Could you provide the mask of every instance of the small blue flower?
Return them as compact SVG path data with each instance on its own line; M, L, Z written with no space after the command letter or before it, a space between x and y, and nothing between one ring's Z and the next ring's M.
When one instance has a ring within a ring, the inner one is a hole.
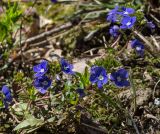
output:
M144 54L144 46L139 40L135 39L133 41L132 39L131 46L133 48L134 48L139 56L143 56Z
M108 81L108 77L106 71L103 67L96 66L92 66L91 69L90 79L91 83L94 83L92 84L96 83L99 89L103 87L103 85L107 83Z
M36 74L33 76L38 77L43 76L48 70L48 62L46 60L42 60L44 61L41 61L41 63L33 67L33 70Z
M83 98L85 95L84 89L78 89L76 90L79 95L80 98Z
M69 63L69 62L64 59L61 59L60 61L61 69L64 73L69 74L74 74L73 70L72 72L73 66L73 65Z
M113 37L117 37L119 34L119 26L115 25L114 26L110 28L109 32Z
M122 29L128 29L132 28L134 24L136 21L136 17L124 16L121 22L122 25L119 27Z
M56 0L51 0L51 2L56 3L58 1Z
M119 8L117 5L115 8L108 13L107 20L111 22L115 22L120 21L118 19L117 12Z
M127 15L128 16L130 14L132 14L136 11L132 8L121 7L123 8L121 8L122 10L123 11L118 13L125 16Z
M2 93L4 94L5 98L4 97L3 101L6 109L8 106L8 102L11 102L12 100L12 98L11 93L9 89L5 84L2 88Z
M113 81L117 87L125 87L130 86L130 82L127 80L129 76L128 72L126 72L128 71L123 68L119 69L118 71L111 73L110 77L111 81Z
M51 85L52 81L46 76L43 75L43 76L36 78L35 79L33 84L36 89L43 94L45 94L47 90Z
M147 27L151 29L154 29L155 28L155 24L154 26L153 22L149 21L151 22L147 22Z
M11 93L9 89L5 84L2 88L2 92L5 96L5 100L9 102L13 101L12 100L12 98Z

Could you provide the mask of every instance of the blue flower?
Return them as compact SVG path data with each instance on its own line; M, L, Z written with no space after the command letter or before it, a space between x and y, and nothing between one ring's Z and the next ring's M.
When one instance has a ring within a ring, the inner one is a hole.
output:
M132 39L131 46L133 48L134 48L139 56L143 56L144 52L144 46L139 40L135 39L133 41Z
M119 26L115 25L114 26L110 28L109 32L113 37L117 37L119 34Z
M41 61L41 63L33 67L33 70L36 74L33 76L38 77L43 76L48 70L48 62L46 60L42 60L44 61Z
M153 22L149 21L151 22L147 22L147 27L151 29L154 29L155 28L155 24L154 26Z
M107 20L111 22L118 22L122 19L124 18L122 17L129 17L131 16L127 16L134 13L136 11L132 8L128 8L124 7L119 8L117 5L115 8L108 13Z
M122 25L119 27L122 29L128 29L132 28L134 24L136 21L136 17L124 16L121 22Z
M117 12L119 8L117 5L115 8L108 13L107 20L111 22L115 22L119 21L118 18L117 14L118 15L117 13L119 12Z
M12 98L11 93L9 89L5 84L2 88L2 93L4 94L5 98L4 97L3 101L6 109L8 106L8 102L11 102L12 100Z
M12 98L11 93L9 89L5 84L2 88L2 92L5 96L5 100L9 102L13 101L12 100Z
M123 11L118 13L125 16L127 15L128 16L130 14L132 14L136 11L132 8L121 7L123 8L121 8L122 10Z
M33 84L36 89L43 94L46 93L47 89L51 86L52 81L46 76L40 76L42 77L35 78L34 83Z
M74 74L73 70L72 72L73 66L73 65L69 63L67 63L69 62L64 59L61 59L60 63L61 65L61 69L64 73L69 74Z
M91 68L91 72L90 79L91 83L94 83L92 84L96 83L99 89L103 87L103 85L107 83L108 81L108 77L106 71L103 67L96 66L92 66Z
M56 3L58 1L56 0L51 0L51 2Z
M126 72L128 71L123 68L119 69L118 71L111 73L110 77L111 81L113 81L117 87L125 87L130 86L130 82L127 80L129 76L128 72Z
M78 89L76 90L79 95L80 98L83 98L85 95L84 89Z

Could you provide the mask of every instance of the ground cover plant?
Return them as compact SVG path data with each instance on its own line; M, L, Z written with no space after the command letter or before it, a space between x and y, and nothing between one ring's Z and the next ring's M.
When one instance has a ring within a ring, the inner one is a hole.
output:
M160 134L160 5L160 1L150 0L134 0L130 1L116 0L50 0L43 1L39 0L1 0L0 3L0 99L0 133L8 134L12 133L23 134L29 133L48 134L64 134L68 133L83 134Z

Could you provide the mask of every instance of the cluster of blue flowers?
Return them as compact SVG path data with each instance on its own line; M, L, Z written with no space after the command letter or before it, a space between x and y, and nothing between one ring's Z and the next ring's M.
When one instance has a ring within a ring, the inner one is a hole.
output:
M127 71L128 70L123 69L125 68L120 68L120 69L112 73L111 73L109 77L108 76L105 69L102 67L96 66L92 66L91 68L91 72L90 79L91 83L93 83L94 84L95 82L100 90L103 86L104 85L108 82L108 78L118 87L125 87L130 86L130 84L128 80L129 75Z
M44 75L47 73L48 69L48 62L45 60L44 59L41 63L33 67L33 71L35 72L34 78L35 76L34 84L35 88L40 92L43 94L46 93L47 89L50 87L52 82L51 79L50 79L46 76Z
M92 84L96 84L99 89L100 89L106 84L107 84L109 78L117 87L126 87L130 85L129 81L128 80L129 75L128 74L127 70L126 70L122 68L115 72L111 73L110 77L108 77L107 73L105 69L105 68L98 66L92 66L90 72L90 77L89 79ZM51 80L46 76L45 75L48 69L48 62L43 60L41 63L33 67L33 69L35 73L34 87L40 92L43 94L46 93L47 89L51 86ZM65 74L72 75L76 75L75 71L74 73L73 70L73 65L69 63L69 62L62 58L60 61L61 69L61 71L65 73ZM76 90L80 97L84 97L85 96L84 89L78 89Z
M118 87L125 87L130 86L130 83L128 79L129 77L128 71L123 68L118 69L117 71L113 72L109 75L108 75L104 67L98 66L92 66L90 70L90 77L89 79L92 84L96 84L99 89L102 89L104 85L108 83L109 79ZM116 6L115 8L108 13L107 20L113 23L117 23L118 24L112 26L109 31L109 32L113 37L117 37L120 33L120 29L129 29L133 27L136 21L136 17L132 15L134 15L135 11L133 8L129 8ZM48 68L48 62L44 59L41 63L33 67L34 75L34 80L33 84L34 86L40 93L45 94L47 90L51 87L52 83L52 80L47 76ZM62 58L61 60L60 58L61 71L69 75L76 75L76 74L73 70L73 65L69 63L69 62ZM139 40L135 39L131 41L131 46L136 52L139 56L143 56L144 54L144 46ZM7 86L3 86L2 88L2 92L4 96L3 98L3 102L6 108L7 106L8 108L8 102L9 104L12 100L11 92ZM78 89L76 90L80 97L81 97L85 96L84 89ZM151 28L149 29L154 29L155 25L151 22L147 22L147 27ZM51 2L55 3L58 1L56 0L51 0Z
M120 29L129 29L133 27L136 21L136 17L132 15L136 12L135 11L133 8L120 7L116 6L115 8L108 13L107 20L113 23L117 23L119 24L120 22L120 26L116 25L114 25L110 28L109 33L114 37L118 37L120 33ZM137 55L141 56L141 58L144 54L144 46L139 40L135 39L131 41L131 47L136 50ZM154 30L155 26L152 22L148 22L147 20L147 27Z
M52 80L48 78L45 74L47 73L48 69L48 62L46 60L42 60L44 61L41 61L41 63L33 67L33 71L35 72L34 77L35 79L33 84L36 89L43 94L46 93L47 89L51 86L52 82ZM64 73L72 75L73 74L75 73L72 71L73 67L74 66L67 61L63 59L60 60L61 69Z
M136 17L135 16L131 16L133 13L134 15L135 10L132 8L120 7L116 6L115 8L108 13L107 20L113 23L120 23L120 27L116 26L111 27L110 32L110 34L114 36L114 37L118 36L119 30L120 29L128 29L132 28L136 21Z
M8 106L8 102L9 104L12 100L12 96L10 91L8 87L9 86L4 85L2 88L2 91L1 91L4 96L3 98L3 102L6 109Z

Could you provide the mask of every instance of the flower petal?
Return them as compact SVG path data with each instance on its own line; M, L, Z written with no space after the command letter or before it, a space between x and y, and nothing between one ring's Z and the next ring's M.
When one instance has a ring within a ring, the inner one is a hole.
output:
M45 94L47 90L42 88L41 88L37 90L39 91L39 92L43 94Z
M116 80L115 82L114 80L115 85L118 87L123 87L123 82L120 81L120 82Z
M41 76L43 77L39 77L35 79L33 84L34 86L39 92L44 93L45 93L47 89L51 86L52 82L47 76Z
M108 76L107 76L105 77L104 77L103 81L102 79L103 85L107 83L108 81Z
M126 8L126 12L130 13L128 14L132 14L136 11L132 8Z
M127 79L129 76L128 71L123 68L119 69L117 72L123 79Z
M96 74L92 74L91 73L90 78L91 83L93 83L97 82L98 78L97 80L97 75Z
M131 21L131 17L130 16L127 16L123 17L123 18L121 22L122 25L126 25L127 23Z
M68 64L68 60L67 62L66 60L62 58L60 61L61 67L61 69L64 73L73 75L74 74L76 73L72 71L73 67L73 65L69 63Z
M115 81L117 77L117 73L116 72L112 72L110 75L110 80Z
M9 93L10 93L10 91L8 87L9 86L4 85L2 88L2 92L5 96L6 95Z
M123 86L127 87L130 86L130 82L126 80L124 81L123 82Z
M102 81L98 81L97 84L97 85L100 90L103 86L103 85Z
M47 69L48 63L46 60L43 60L40 65L41 65L42 68Z
M37 65L33 67L33 71L35 72L39 72L40 70L40 69L39 65Z
M6 101L11 102L12 101L12 97L10 93L8 93L7 95L6 93L5 99Z

